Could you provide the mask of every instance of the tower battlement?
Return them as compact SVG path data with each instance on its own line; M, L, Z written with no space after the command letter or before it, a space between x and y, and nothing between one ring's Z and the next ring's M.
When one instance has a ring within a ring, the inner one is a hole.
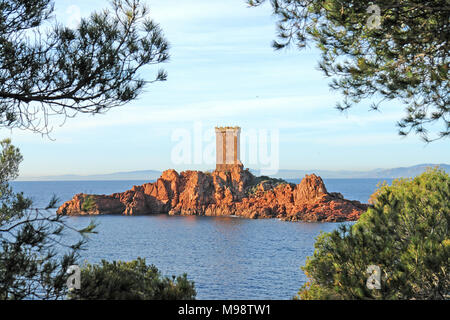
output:
M241 128L237 126L233 127L229 126L223 127L215 127L216 137L216 170L221 171L230 171L233 167L237 166L242 166L240 159L240 134Z

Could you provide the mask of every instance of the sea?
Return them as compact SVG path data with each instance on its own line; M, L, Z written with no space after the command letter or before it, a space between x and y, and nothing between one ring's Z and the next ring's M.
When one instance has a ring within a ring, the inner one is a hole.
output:
M93 217L65 217L67 224L79 229L88 225L92 219L97 225L97 234L90 235L85 249L81 253L80 263L97 263L104 259L110 261L117 260L128 261L140 257L146 259L147 264L154 264L164 276L180 275L187 272L188 279L194 281L198 299L278 299L292 299L307 279L301 268L305 263L307 257L313 255L315 239L322 232L330 232L343 223L286 222L275 219L266 219L256 220L233 217L172 216L159 214L145 216L123 216L109 215ZM14 191L22 193L33 200L33 207L44 209L54 194L59 200L59 204L71 199L76 193L103 194L126 191L134 185L140 185L149 181L122 181L15 181L11 183ZM341 192L346 199L357 200L366 203L379 184L385 181L390 184L393 179L324 179L328 192ZM293 179L288 182L299 183L300 179ZM56 209L51 209L48 214L56 214ZM76 236L68 234L68 239Z

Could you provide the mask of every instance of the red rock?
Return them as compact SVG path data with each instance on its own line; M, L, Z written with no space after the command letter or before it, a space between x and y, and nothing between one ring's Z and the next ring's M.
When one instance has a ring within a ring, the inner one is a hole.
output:
M248 218L276 218L292 221L348 221L357 220L361 214L369 206L356 201L345 200L339 193L328 193L322 179L314 174L308 175L297 185L286 183L275 185L270 181L264 181L256 185L258 179L245 169L238 165L228 172L218 171L211 172L185 171L179 174L174 170L166 170L156 182L134 187L130 190L110 195L92 195L78 194L71 200L66 202L57 210L57 214L66 215L101 214L113 214L136 215L163 213L174 215L205 215L209 216L236 215ZM95 204L90 210L83 210L83 204L89 196ZM251 187L254 193L249 193Z

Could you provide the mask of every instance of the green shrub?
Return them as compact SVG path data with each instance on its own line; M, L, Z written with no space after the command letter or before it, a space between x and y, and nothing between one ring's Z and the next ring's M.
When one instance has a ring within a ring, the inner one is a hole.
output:
M337 230L320 236L316 242L314 255L308 258L306 264L303 268L309 280L300 290L297 298L306 299L448 299L450 295L450 279L449 270L450 244L448 227L450 223L450 176L441 170L431 169L413 179L399 179L394 181L391 186L384 185L378 190L372 206L363 214L358 222L352 226L342 226ZM381 289L367 289L366 282L370 274L366 272L369 265L379 266L381 270Z
M145 259L140 258L129 262L117 261L109 262L103 259L99 265L86 264L81 270L81 289L69 292L69 299L94 300L180 300L195 299L196 293L193 282L188 280L186 274L176 277L163 277L154 265L146 265Z
M87 213L92 210L95 210L96 206L95 198L92 195L88 195L84 200L82 204L81 210Z
M245 194L248 196L256 195L258 193L261 184L265 184L268 188L268 190L271 190L277 187L278 185L289 184L288 182L280 178L273 178L266 176L261 176L257 177L254 177L253 181L246 188ZM295 185L290 184L294 187Z

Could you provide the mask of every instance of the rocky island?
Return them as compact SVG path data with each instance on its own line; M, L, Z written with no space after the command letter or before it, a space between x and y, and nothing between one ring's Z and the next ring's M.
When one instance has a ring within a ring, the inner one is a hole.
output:
M109 195L98 195L78 194L58 208L57 215L100 215L104 214L133 215L165 214L176 215L235 216L250 218L276 218L289 221L323 221L330 222L353 221L358 219L368 206L357 201L346 200L340 193L329 193L320 177L313 174L307 175L296 185L283 180L266 177L256 177L248 169L244 169L242 164L234 164L222 169L210 172L194 171L186 171L179 173L172 169L164 171L161 176L156 182L135 186L130 190Z

